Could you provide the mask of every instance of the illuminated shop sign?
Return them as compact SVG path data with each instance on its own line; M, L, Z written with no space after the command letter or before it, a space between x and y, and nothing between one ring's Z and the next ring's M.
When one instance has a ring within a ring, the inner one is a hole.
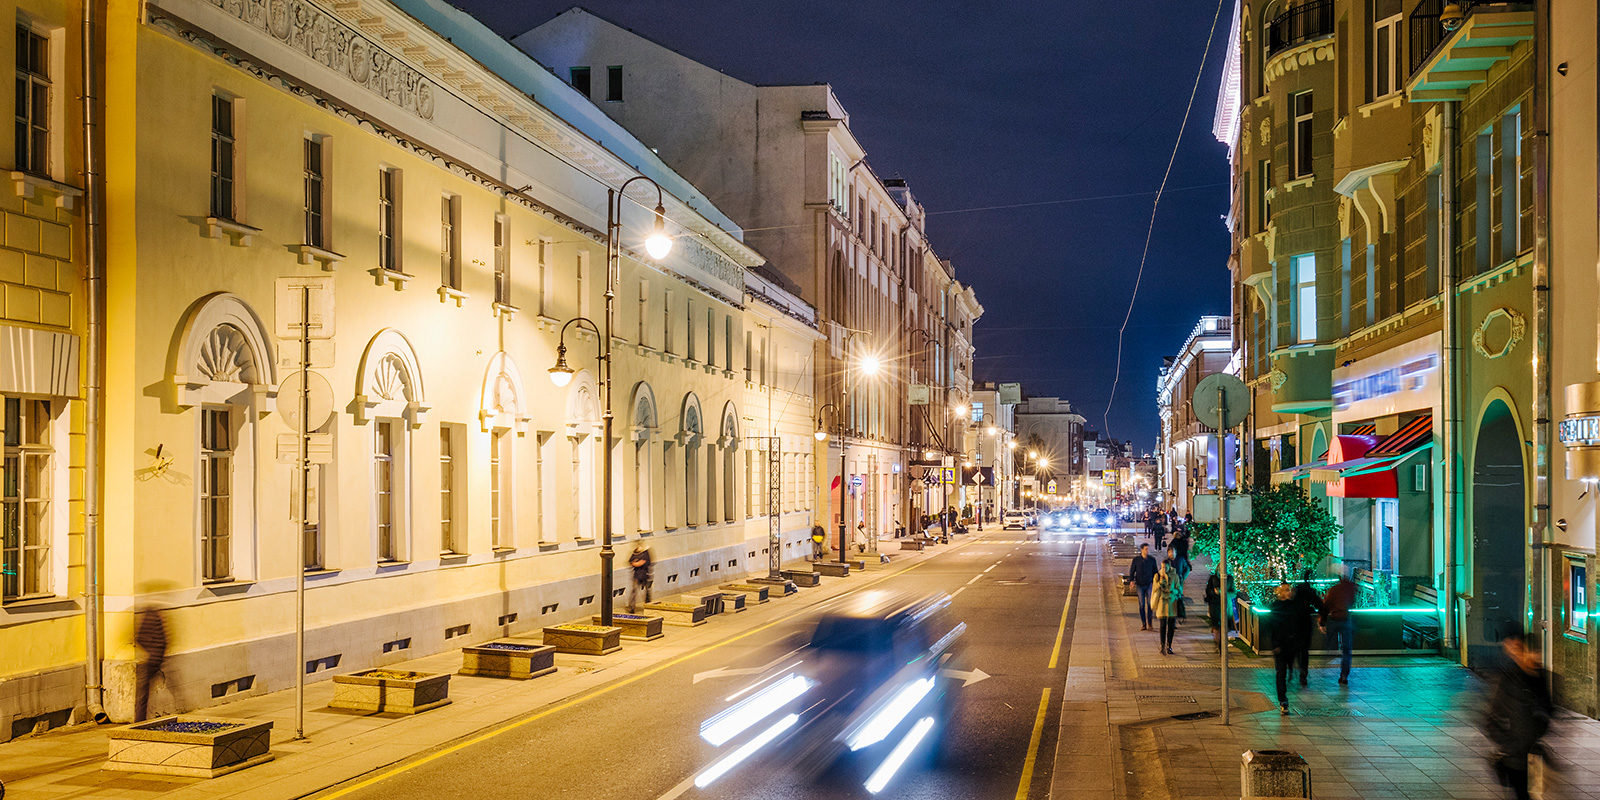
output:
M1586 446L1600 444L1600 416L1592 415L1563 419L1559 424L1559 439L1562 444L1568 446Z
M1422 389L1428 384L1430 374L1438 368L1438 355L1427 354L1399 365L1356 378L1336 382L1331 386L1335 410L1341 410L1359 402Z

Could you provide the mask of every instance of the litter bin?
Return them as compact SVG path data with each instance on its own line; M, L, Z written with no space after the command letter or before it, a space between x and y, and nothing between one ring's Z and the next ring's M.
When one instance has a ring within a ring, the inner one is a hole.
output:
M1294 752L1279 750L1252 750L1242 753L1241 774L1241 800L1250 800L1254 798L1312 798L1311 783L1308 765L1304 758Z

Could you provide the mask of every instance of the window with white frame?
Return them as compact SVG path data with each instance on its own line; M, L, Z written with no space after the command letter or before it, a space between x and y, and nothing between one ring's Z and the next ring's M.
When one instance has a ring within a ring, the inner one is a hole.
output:
M52 564L54 448L51 435L52 401L9 397L4 400L4 444L3 493L0 497L0 506L3 510L0 533L0 600L8 601L52 595Z
M550 521L555 519L555 512L546 505L556 496L553 485L556 471L544 469L553 437L551 433L539 433L535 438L534 457L533 494L532 498L535 530L540 542L549 543L558 541L558 529Z
M636 344L642 347L648 346L648 332L649 322L651 318L649 312L650 284L645 281L640 281L637 304L637 321Z
M1301 343L1315 342L1317 338L1317 312L1316 263L1314 254L1303 254L1292 257L1291 272L1294 282L1294 311L1296 323L1296 339Z
M306 225L306 244L316 247L328 248L328 180L324 160L326 156L324 140L319 136L307 136L301 146L301 181L303 188L302 206Z
M15 169L41 176L47 175L49 167L51 88L49 72L49 38L25 25L18 25L16 30L15 117Z
M466 473L460 458L465 436L464 425L446 423L440 425L439 435L440 509L440 554L460 554L466 552L465 527L462 523L460 509L463 496Z
M1372 99L1383 98L1399 90L1404 76L1401 66L1401 30L1403 15L1398 14L1375 21L1372 43Z
M593 319L592 312L590 262L589 253L581 250L577 255L576 271L577 279L578 312L580 316Z
M537 313L544 316L549 316L553 310L553 304L554 282L552 272L552 255L553 241L541 238L538 242L537 255L538 283L539 296Z
M401 210L401 171L394 168L381 168L379 172L378 207L379 268L395 272L402 272L402 253L400 233Z
M509 218L503 214L496 214L494 220L494 260L495 302L508 306L512 305L511 288L512 284Z
M1291 178L1296 179L1311 177L1313 173L1313 95L1310 90L1291 95L1290 102L1291 111L1289 148L1291 172Z
M716 353L717 351L715 333L715 310L708 308L706 312L706 354L705 361L708 366L714 366Z
M492 547L497 550L514 548L513 527L514 523L511 512L511 484L512 460L510 432L504 429L491 431L490 440L489 477L490 499L490 523Z
M376 420L374 427L373 475L374 497L374 519L378 561L383 562L402 562L400 505L402 498L400 468L398 453L396 422L392 420Z
M220 95L212 95L210 215L219 219L236 220L239 215L236 178L238 162L236 129L237 125L236 114L238 101L234 98Z
M202 567L201 574L203 580L208 582L229 581L233 576L232 551L233 517L233 479L234 431L232 410L227 407L204 407L201 412L200 485L200 530Z
M662 351L668 353L673 352L674 340L673 322L674 318L673 311L674 291L668 288L664 294L664 299L662 307L663 327Z
M441 285L457 290L461 289L461 260L460 197L449 193L441 195L440 239L441 275Z

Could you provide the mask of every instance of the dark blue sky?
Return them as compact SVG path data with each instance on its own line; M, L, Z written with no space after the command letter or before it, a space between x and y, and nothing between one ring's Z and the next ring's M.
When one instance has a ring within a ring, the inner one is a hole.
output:
M1118 330L1129 303L1156 188L1162 177L1217 7L1209 0L1123 0L1113 3L1056 0L1044 3L714 2L710 0L589 0L584 7L743 80L764 83L832 83L878 175L904 177L931 213L928 233L938 253L954 261L958 278L974 287L986 313L976 328L978 380L1021 381L1029 394L1063 396L1100 429L1115 369ZM1231 5L1223 10L1188 127L1159 212L1140 296L1127 332L1110 433L1149 450L1157 432L1154 385L1161 356L1175 352L1200 314L1227 314L1226 159L1210 131ZM571 0L454 0L502 35L513 36L571 7ZM1027 203L1046 204L1004 210L964 210Z

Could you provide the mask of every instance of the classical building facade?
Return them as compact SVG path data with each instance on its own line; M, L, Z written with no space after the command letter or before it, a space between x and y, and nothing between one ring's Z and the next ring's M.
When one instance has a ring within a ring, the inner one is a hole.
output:
M1071 403L1056 397L1028 396L1015 409L1017 447L1012 454L1020 483L1029 484L1029 491L1046 491L1051 477L1057 479L1057 494L1064 494L1070 488L1075 494L1086 490L1084 435L1085 418L1074 410Z
M1237 435L1231 434L1219 439L1214 429L1215 423L1207 424L1197 416L1193 400L1195 388L1203 378L1228 370L1233 344L1229 317L1205 316L1197 322L1177 355L1167 358L1158 375L1156 396L1160 423L1157 457L1158 461L1159 501L1162 507L1182 515L1192 513L1194 494L1214 490L1225 480L1235 486L1232 467L1235 462Z

